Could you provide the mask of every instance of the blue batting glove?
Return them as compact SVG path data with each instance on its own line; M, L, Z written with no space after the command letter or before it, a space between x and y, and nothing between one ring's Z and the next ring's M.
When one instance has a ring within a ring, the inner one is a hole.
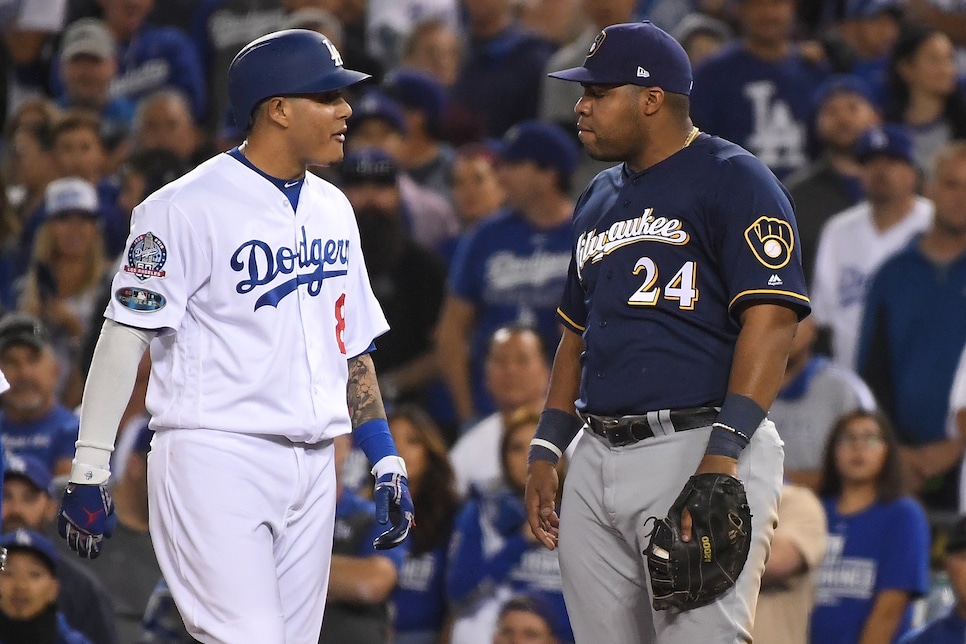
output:
M387 473L378 478L375 486L374 499L376 507L376 521L380 524L388 524L391 520L391 527L374 540L373 545L377 550L391 549L401 544L407 537L414 523L414 505L408 487L407 477L398 473Z
M117 518L114 512L114 503L106 485L92 485L69 483L65 490L58 518L58 532L67 542L70 548L78 553L79 557L94 559L99 555L104 537L111 537L116 526Z

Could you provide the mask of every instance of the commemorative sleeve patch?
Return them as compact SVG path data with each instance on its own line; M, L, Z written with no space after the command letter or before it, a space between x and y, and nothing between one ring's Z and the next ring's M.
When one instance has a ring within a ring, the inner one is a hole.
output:
M142 281L146 280L152 277L163 278L166 272L162 270L167 258L166 247L162 240L149 231L136 237L129 247L127 254L127 263L123 267L124 272L130 273Z
M115 293L115 298L121 305L134 311L147 313L159 311L166 305L166 298L159 293L145 289L129 287L119 288Z
M793 229L787 221L773 217L761 216L745 230L745 238L753 253L760 263L769 268L775 270L782 268L790 261L795 242Z

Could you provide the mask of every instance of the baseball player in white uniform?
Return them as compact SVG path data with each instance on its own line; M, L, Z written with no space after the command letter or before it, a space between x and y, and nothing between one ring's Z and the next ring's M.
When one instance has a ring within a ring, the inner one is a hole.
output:
M263 36L241 50L229 68L229 91L236 122L249 125L248 138L240 147L217 156L147 198L133 213L128 253L113 281L113 293L85 389L76 454L58 520L59 532L81 556L95 557L114 527L113 506L106 484L118 423L132 387L141 353L150 345L152 370L146 399L154 435L148 466L150 530L160 566L189 633L201 642L279 644L317 643L325 605L336 499L332 438L350 432L374 465L376 519L389 528L374 542L377 548L393 548L406 538L414 517L404 466L391 439L369 351L388 326L370 287L353 212L342 192L305 169L340 161L350 109L340 90L368 76L344 68L338 52L326 38L312 31L288 30Z

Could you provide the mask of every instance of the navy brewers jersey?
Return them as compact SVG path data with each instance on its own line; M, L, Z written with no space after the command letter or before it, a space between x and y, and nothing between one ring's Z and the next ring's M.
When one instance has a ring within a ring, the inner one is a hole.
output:
M630 175L623 164L603 172L589 185L576 206L573 228L574 245L568 279L558 314L570 329L582 335L585 343L578 409L600 414L624 414L707 405L720 405L726 392L739 325L738 317L745 306L770 302L792 308L801 319L809 310L792 206L784 188L766 166L740 146L702 133L691 145L640 173Z

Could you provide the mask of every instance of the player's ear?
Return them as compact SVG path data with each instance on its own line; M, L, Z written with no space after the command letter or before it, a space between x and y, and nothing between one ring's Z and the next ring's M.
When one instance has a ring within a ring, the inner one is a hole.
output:
M265 101L265 113L268 118L277 124L283 127L288 127L290 123L292 105L288 99L284 97L273 97Z
M665 97L664 91L658 87L646 87L642 89L640 97L641 107L645 115L650 116L654 114L663 106Z

